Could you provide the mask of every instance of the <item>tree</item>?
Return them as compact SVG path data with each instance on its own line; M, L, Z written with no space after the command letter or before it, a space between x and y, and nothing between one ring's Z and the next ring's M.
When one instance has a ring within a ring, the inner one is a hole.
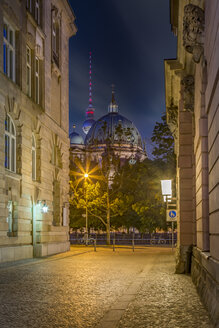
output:
M153 156L154 155L155 159L160 160L169 164L171 163L175 163L174 144L174 139L168 126L166 120L166 114L165 114L161 117L162 121L161 123L157 122L156 123L152 134L152 138L151 139L154 144L154 148L152 152Z
M110 161L108 157L102 159L102 166L101 168L97 165L92 168L86 181L83 178L84 173L90 171L83 169L82 163L78 161L76 166L82 170L82 173L78 172L78 170L72 170L71 175L70 186L73 194L70 202L71 206L71 211L76 210L76 214L78 209L85 209L89 215L93 218L99 219L103 226L106 230L107 236L107 243L110 244L110 221L112 217L122 215L125 210L126 206L125 198L120 198L119 195L111 195L116 193L112 190L110 185L113 178L111 172L113 160ZM72 219L76 218L73 215Z
M161 116L162 123L156 122L151 139L154 144L154 148L152 152L155 158L153 162L156 166L160 168L160 174L161 179L169 179L173 180L173 194L175 193L176 177L176 157L174 151L174 139L166 121L166 114Z
M160 189L160 178L161 172L158 165L154 165L154 161L147 159L142 162L137 162L134 166L127 163L120 170L115 178L113 187L117 188L119 184L120 198L126 197L128 205L126 210L123 214L122 219L124 219L123 224L129 228L130 226L135 227L140 231L144 232L149 231L151 232L156 230L156 228L161 228L165 229L166 225L164 212L161 192Z

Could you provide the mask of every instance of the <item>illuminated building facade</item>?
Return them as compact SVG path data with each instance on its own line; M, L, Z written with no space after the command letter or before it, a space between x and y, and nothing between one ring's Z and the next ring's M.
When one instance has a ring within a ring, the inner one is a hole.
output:
M112 99L110 104L108 107L108 113L92 123L86 135L84 142L82 137L74 131L70 134L71 156L73 162L75 157L85 160L85 158L89 158L92 162L100 163L103 157L109 152L115 156L119 157L121 163L127 161L133 164L138 160L142 161L147 157L145 148L143 145L141 136L138 130L132 122L119 113L118 106L115 100L115 94L113 89L112 92Z
M112 98L109 106L108 107L108 113L95 121L94 114L95 109L92 102L92 72L91 51L89 54L89 104L86 113L86 120L84 121L82 129L86 136L85 137L85 141L82 136L75 131L75 125L73 125L73 131L70 135L71 157L71 162L73 162L76 157L84 161L87 159L97 163L101 163L102 157L110 153L120 158L121 163L128 160L133 165L137 160L141 161L147 157L145 147L143 145L141 135L133 123L119 113L118 106L115 99L115 95L114 86L112 86Z
M68 125L69 107L68 100L69 76L68 42L70 37L76 33L74 22L75 18L67 0L30 0L26 1L2 0L0 4L0 23L2 51L0 53L0 198L0 262L18 260L35 256L43 256L69 250L68 236L69 150Z
M219 77L218 73L219 65L219 32L218 28L219 20L219 2L214 0L171 0L171 21L172 29L178 39L177 59L165 60L166 107L168 123L175 139L175 150L177 158L177 203L179 215L178 220L178 236L176 272L180 273L189 272L191 267L192 278L204 303L207 307L216 328L219 317L219 203L219 141L218 137L219 127Z

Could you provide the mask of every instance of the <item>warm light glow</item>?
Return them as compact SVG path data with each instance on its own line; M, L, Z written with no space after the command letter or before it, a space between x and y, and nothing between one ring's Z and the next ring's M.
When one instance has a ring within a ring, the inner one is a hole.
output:
M78 168L80 171L81 172L76 171L72 171L72 174L76 177L78 177L77 181L77 185L79 185L82 181L82 184L85 178L86 178L88 182L92 183L92 179L99 180L104 180L104 177L100 175L97 175L94 173L100 169L99 164L98 164L90 170L90 161L88 160L87 162L86 160L85 169L80 162L81 161L76 161L75 163Z
M42 209L43 213L47 213L48 211L48 207L46 203L44 203L42 207Z
M162 194L164 196L171 196L172 194L172 180L161 180L161 184Z
M41 207L41 211L44 213L47 213L48 211L48 207L45 200L40 201L42 200L38 200L37 203L37 205Z

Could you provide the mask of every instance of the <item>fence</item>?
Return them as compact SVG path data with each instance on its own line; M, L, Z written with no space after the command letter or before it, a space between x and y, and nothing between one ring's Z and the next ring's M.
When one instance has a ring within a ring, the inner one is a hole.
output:
M130 246L133 248L149 246L154 246L173 247L173 245L176 245L177 239L177 233L174 233L174 238L172 241L172 234L170 233L143 234L116 234L112 233L110 236L110 243L113 247L126 246ZM76 234L72 233L74 234L70 234L70 242L72 245L76 245L91 244L97 246L102 246L106 245L106 234L89 234L87 241L86 240L86 236L83 234Z

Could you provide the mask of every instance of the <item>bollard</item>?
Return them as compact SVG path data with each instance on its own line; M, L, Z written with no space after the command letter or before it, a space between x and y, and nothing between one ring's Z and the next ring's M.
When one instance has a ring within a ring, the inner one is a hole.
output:
M113 252L115 252L115 237L113 240Z
M135 247L134 243L134 239L132 239L132 249L134 253L134 245Z
M96 253L96 238L94 241L94 250Z

